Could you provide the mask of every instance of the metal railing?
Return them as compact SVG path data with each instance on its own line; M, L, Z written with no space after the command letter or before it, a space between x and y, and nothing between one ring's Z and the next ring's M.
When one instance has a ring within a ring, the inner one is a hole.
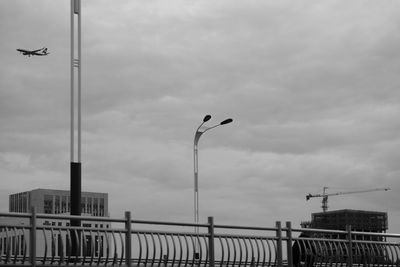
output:
M283 228L279 221L274 227L251 227L214 224L212 216L206 224L202 224L133 220L129 211L122 220L105 217L96 217L37 214L33 209L31 213L0 213L0 266L155 266L328 266L400 266L400 250L399 241L400 235L356 232L349 228L345 231L332 231L317 229L292 229L290 221ZM80 220L82 227L70 226L70 220ZM198 227L199 233L193 230Z

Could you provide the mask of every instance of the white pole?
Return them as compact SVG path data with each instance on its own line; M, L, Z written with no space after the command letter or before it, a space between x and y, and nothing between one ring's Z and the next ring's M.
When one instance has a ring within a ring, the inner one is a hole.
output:
M71 50L70 52L71 56L70 61L71 59L70 66L70 74L71 78L70 85L70 161L73 162L74 160L74 0L71 0L71 12L70 23L71 31L70 42L71 40L70 46Z
M199 133L197 131L195 136L194 143L194 221L197 225L199 223L199 201L198 182L198 141L201 134L197 134ZM198 255L198 244L196 240L195 247L195 259L197 259ZM198 225L195 228L196 239L198 239L199 231Z
M77 106L78 112L78 138L78 143L77 152L78 162L81 162L81 66L82 62L81 59L81 2L80 0L76 0L77 4L78 12L78 48L77 46L78 54L78 108Z

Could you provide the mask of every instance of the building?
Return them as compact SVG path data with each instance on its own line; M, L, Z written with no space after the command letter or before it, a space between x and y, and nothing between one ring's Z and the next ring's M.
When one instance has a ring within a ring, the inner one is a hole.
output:
M386 252L382 246L371 246L371 241L376 242L383 242L385 241L383 236L373 234L369 235L368 233L385 233L388 228L388 216L386 212L369 211L359 210L344 209L342 210L338 210L314 213L311 216L311 221L307 222L302 222L302 227L305 228L332 230L346 231L349 225L351 228L352 232L364 232L361 234L352 234L351 236L352 240L357 240L357 242L362 242L364 248L368 248L368 254L360 250L354 245L352 247L352 252L353 262L367 266L366 264L377 264L377 265L386 263ZM312 233L311 236L315 237L331 239L344 240L348 239L348 233L328 233ZM338 248L332 247L325 251L326 255L330 255L333 257L339 257L336 255L342 255L345 263L348 252L342 252L338 251ZM318 249L313 248L315 252Z
M9 213L30 213L33 207L38 214L65 215L70 215L70 191L66 190L42 189L37 189L29 191L22 192L9 195ZM47 243L51 244L52 249L51 254L57 256L68 254L70 243L68 233L65 229L70 226L70 220L61 218L59 219L37 219L37 226L43 228L42 235L38 235L38 242L39 254L44 253L40 248L45 248L41 244ZM30 238L27 235L14 233L6 227L2 227L2 225L20 225L22 228L30 225L29 219L17 217L0 217L0 250L9 246L12 250L12 254L24 254L23 244ZM100 220L98 221L82 221L82 226L91 228L94 230L85 233L81 240L85 245L85 249L82 248L81 255L94 256L102 256L105 252L104 242L108 238L104 233L98 233L97 229L110 228L110 223ZM109 217L108 202L108 194L95 192L82 192L81 203L81 215L87 217Z
M70 214L70 191L65 190L43 189L36 189L31 191L16 193L9 196L9 212L17 212L26 213L30 212L30 207L34 207L37 213L54 214ZM82 216L109 217L108 206L108 193L86 192L82 192L82 197L81 210Z
M346 226L350 224L352 231L367 232L384 233L388 228L388 217L386 212L367 211L361 210L356 210L345 209L341 210L329 211L324 212L312 213L311 228L323 229L336 230L346 230Z

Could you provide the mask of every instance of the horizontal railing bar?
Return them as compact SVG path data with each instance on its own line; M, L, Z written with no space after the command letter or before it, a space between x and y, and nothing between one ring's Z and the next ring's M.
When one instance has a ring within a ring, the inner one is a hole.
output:
M124 229L103 228L97 228L79 227L73 226L75 227L71 227L65 226L67 227L57 226L53 227L45 226L38 226L35 228L39 230L60 231L58 230L64 231L68 231L73 230L89 232L96 233L113 233L111 232L118 233L126 233L126 230Z
M83 221L90 221L109 222L120 223L124 223L127 221L124 219L117 219L108 217L92 216L85 216L71 215L51 214L37 213L36 216L37 219L47 219L66 220L77 219ZM17 217L30 219L31 215L30 213L20 213L12 212L10 213L0 213L0 217Z
M215 224L213 228L226 229L250 230L267 231L276 231L276 228L266 227L245 226L231 225L219 225Z
M297 241L301 240L308 241L316 241L331 242L335 243L344 242L348 242L348 240L346 239L339 239L319 238L312 238L301 237L297 238L292 238L293 241ZM389 242L374 240L362 240L352 239L353 244L354 243L365 244L370 244L389 245L395 245L399 246L400 244L397 242Z
M157 235L180 236L194 236L203 237L207 237L210 235L207 233L199 233L199 234L192 232L181 232L163 231L144 230L132 230L132 233L137 234L148 234L146 235L153 234Z
M321 229L313 228L300 228L302 229L296 228L292 228L291 231L294 232L312 233L321 233L338 234L348 234L348 232L347 231L339 230ZM282 231L287 231L290 229L286 228L282 228Z
M376 236L380 236L391 237L395 237L400 238L400 234L388 233L383 233L385 234L380 233L368 232L363 232L351 231L351 234L354 235L359 235Z
M50 219L67 220L76 219L82 221L92 221L105 222L124 223L127 221L123 219L115 219L107 217L84 216L72 215L59 215L41 214L37 214L36 218L39 219Z
M316 240L321 241L338 242L346 242L349 240L345 239L331 239L322 237L315 238L317 237L292 237L292 240L295 241L301 240L308 241L314 241Z
M291 231L294 232L314 233L321 233L338 234L347 235L348 233L347 231L339 230L324 229L308 228L292 228ZM351 231L352 236L353 235L359 235L374 236L378 236L393 237L400 238L400 234L390 233L367 232ZM284 228L282 228L282 231L287 231L290 229Z
M251 239L260 239L271 240L275 240L278 238L275 236L269 236L251 235L247 235L229 234L223 234L215 233L214 236L220 238L237 238L244 239L242 238Z
M388 242L380 241L364 240L352 240L353 243L364 244L371 244L388 245L394 245L399 246L400 244L397 242Z
M131 223L134 224L141 224L160 225L174 226L193 227L208 227L208 224L204 224L198 223L200 224L194 223L189 223L171 222L155 221L139 220L131 220Z

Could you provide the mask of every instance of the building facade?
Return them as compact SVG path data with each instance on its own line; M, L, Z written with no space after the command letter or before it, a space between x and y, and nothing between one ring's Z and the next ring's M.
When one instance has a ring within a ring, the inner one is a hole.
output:
M9 197L9 212L14 212L29 213L31 206L35 208L37 213L52 214L70 214L70 191L66 190L42 189L37 189L29 191L12 194ZM88 192L82 192L81 213L84 216L109 217L108 206L108 193Z
M367 232L384 233L388 228L388 216L386 212L369 211L344 209L345 210L338 210L323 212L313 213L312 215L311 228L325 229L338 230L346 230L346 226L350 225L353 231Z
M30 191L22 192L9 195L9 213L30 213L32 206L38 214L70 215L70 191L65 190L45 189L36 189ZM67 255L71 244L68 235L68 231L62 229L70 226L70 220L62 219L37 219L37 226L44 230L37 237L38 243L39 255L44 253L42 244L51 244L51 254L55 256ZM6 226L2 228L2 225L12 225L29 226L30 223L28 219L15 217L0 217L0 251L4 252L7 247L11 248L13 254L24 254L23 245L29 240L29 236L20 233L16 234ZM96 229L110 228L110 224L101 220L97 221L81 221L82 226L94 229L81 236L81 244L85 244L81 249L81 255L94 256L100 256L104 254L104 242L108 238L104 233L100 234L96 233ZM95 192L82 192L81 203L81 215L87 217L109 217L108 202L108 194Z
M379 265L387 263L386 260L388 258L387 253L382 246L371 246L372 242L385 242L385 237L381 235L376 235L375 233L385 233L388 228L388 216L386 212L369 211L361 210L342 209L344 210L338 210L314 213L312 213L312 220L308 222L303 222L301 227L306 228L346 231L350 225L352 231L360 232L363 234L352 234L352 239L362 243L363 248L368 249L368 253L365 253L353 244L351 253L353 258L353 263L363 264L363 266L367 266L366 263ZM333 233L316 233L304 232L301 237L314 237L341 240L346 240L348 237L347 233L341 233L337 234ZM337 247L332 247L326 250L324 253L333 257L337 257L334 255L343 255L344 262L346 262L348 255L348 250L344 253L339 252ZM314 252L319 250L311 244L308 249L314 251ZM297 246L301 245L300 242Z

